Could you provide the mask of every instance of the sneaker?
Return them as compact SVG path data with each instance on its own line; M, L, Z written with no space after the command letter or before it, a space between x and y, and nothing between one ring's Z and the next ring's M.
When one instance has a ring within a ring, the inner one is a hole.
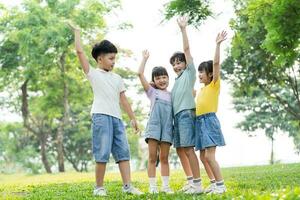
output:
M189 190L190 187L193 187L192 184L187 183L178 191L180 192L184 192L188 190Z
M164 187L162 187L161 189L161 193L162 192L169 194L174 194L174 191L168 186Z
M194 186L191 187L183 193L188 194L200 194L204 192L204 191L201 186L196 187Z
M225 185L221 185L219 186L215 186L215 188L208 194L222 194L226 192L226 188Z
M155 185L154 187L149 187L149 193L156 194L158 193L158 189Z
M107 196L106 190L102 187L99 187L94 189L93 194L95 196Z
M123 186L123 192L129 194L140 195L144 193L142 192L136 188L132 186L131 186L127 189L126 190Z
M204 189L204 193L210 193L211 192L216 188L216 184L215 183L211 183L208 187Z

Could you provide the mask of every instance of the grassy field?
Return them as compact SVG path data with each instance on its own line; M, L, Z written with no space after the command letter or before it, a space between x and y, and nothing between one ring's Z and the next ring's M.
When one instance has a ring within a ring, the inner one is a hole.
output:
M0 199L92 199L170 199L174 200L179 199L258 199L266 200L271 199L300 199L300 164L278 164L271 166L262 166L248 167L228 168L222 169L228 191L222 195L187 195L180 193L169 195L161 193L154 195L147 193L141 196L125 195L121 192L122 183L118 173L107 173L105 179L105 186L108 191L109 196L104 198L98 197L93 197L92 192L94 184L94 173L72 173L33 175L24 175L20 174L14 175L0 175ZM146 172L133 172L133 184L144 192L148 191L148 181ZM182 171L172 172L170 181L171 187L175 191L181 188L185 182L185 178ZM208 180L206 175L202 176L204 186L208 186ZM159 179L158 184L162 183Z

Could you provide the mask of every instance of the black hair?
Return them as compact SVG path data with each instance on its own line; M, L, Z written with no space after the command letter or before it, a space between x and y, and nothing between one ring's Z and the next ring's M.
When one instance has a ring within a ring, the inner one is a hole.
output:
M210 61L206 61L201 63L200 64L198 68L198 71L205 71L208 76L209 73L213 73L213 62L212 60L208 60Z
M186 61L185 54L181 52L176 52L171 56L170 60L170 64L173 65L175 61L185 62L186 64Z
M152 82L154 82L154 77L161 76L165 75L169 77L166 68L165 68L161 66L157 66L156 68L155 66L152 70Z
M107 40L102 40L102 41L94 45L91 53L93 57L96 61L97 62L98 55L99 56L103 54L114 53L118 53L118 51L115 45L109 41Z

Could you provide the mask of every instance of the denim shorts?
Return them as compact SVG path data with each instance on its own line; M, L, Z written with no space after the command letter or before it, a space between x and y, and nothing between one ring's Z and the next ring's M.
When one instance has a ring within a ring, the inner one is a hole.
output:
M130 160L130 154L129 147L127 139L125 132L125 128L121 120L117 118L108 115L97 113L92 113L92 148L94 157L96 162L107 163L110 157L111 152L114 158L117 163L120 161L125 161Z
M220 123L215 113L208 113L196 117L196 150L202 150L209 147L219 146L223 146L225 145L225 141L222 133Z
M153 108L150 114L149 120L146 127L145 132L145 141L148 142L148 139L153 139L158 141L159 142L166 142L172 144L173 140L173 123L172 110L172 106L171 102L167 102L167 101L156 98Z
M195 111L194 109L190 109L188 110L184 110L176 114L174 118L174 146L175 148L182 147L194 147L195 145Z

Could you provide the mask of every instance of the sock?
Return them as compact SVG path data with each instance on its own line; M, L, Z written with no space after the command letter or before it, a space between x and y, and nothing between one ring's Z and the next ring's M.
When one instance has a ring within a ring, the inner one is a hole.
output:
M215 179L211 179L210 182L211 184L215 184L216 182L216 180Z
M169 176L162 176L162 186L165 187L169 187Z
M222 181L218 181L216 182L216 186L223 186L224 184L224 180L220 180Z
M197 187L201 186L201 178L196 178L198 179L193 179L193 185Z
M126 191L127 190L130 188L130 183L126 183L128 184L124 184L123 187Z
M193 177L191 176L187 176L187 180L188 184L193 184Z
M157 186L156 183L156 177L149 177L149 183L150 187L156 187Z

